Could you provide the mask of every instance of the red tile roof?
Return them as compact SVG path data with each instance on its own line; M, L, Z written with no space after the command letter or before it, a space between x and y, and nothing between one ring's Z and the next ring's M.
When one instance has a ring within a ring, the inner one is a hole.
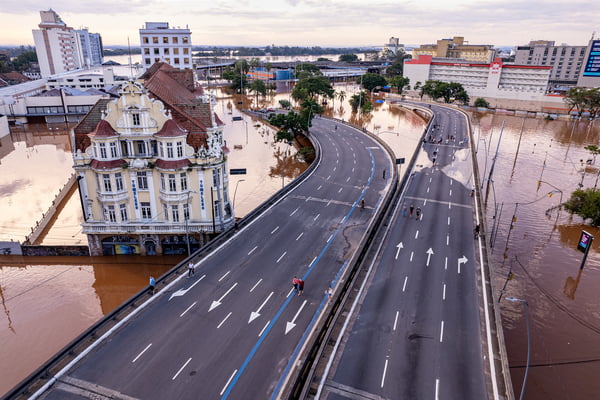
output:
M96 129L91 133L87 135L90 137L100 138L105 137L112 137L119 136L118 134L106 120L100 120L100 121L96 127Z
M164 169L181 169L186 167L190 165L191 163L188 159L178 160L167 160L157 159L155 164L157 168Z
M91 161L90 165L93 169L100 170L106 170L118 168L122 167L122 165L126 163L126 161L122 159L115 160L109 161L101 161L95 159Z
M177 125L177 123L173 120L167 120L163 126L160 131L154 134L155 137L160 137L164 138L173 137L179 137L186 136L187 132L183 129Z
M92 108L74 128L75 138L75 149L83 152L91 145L91 140L88 135L93 131L101 120L102 116L102 112L106 110L107 105L112 99L99 99L97 103Z

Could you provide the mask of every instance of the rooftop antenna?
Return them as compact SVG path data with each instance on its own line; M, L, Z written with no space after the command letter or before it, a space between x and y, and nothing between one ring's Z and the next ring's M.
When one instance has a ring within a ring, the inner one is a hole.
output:
M128 51L129 59L128 57L129 62L130 72L130 79L133 80L133 70L131 54L131 49L129 35L127 39L128 41Z

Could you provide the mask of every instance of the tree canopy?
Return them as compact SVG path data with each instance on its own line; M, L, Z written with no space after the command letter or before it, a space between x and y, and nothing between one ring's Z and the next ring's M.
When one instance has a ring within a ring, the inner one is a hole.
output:
M366 73L357 79L357 83L361 83L364 89L370 91L379 86L382 88L387 85L387 80L382 76L378 74L372 73Z
M338 60L341 62L354 62L358 61L358 56L355 54L344 54L340 55Z
M474 106L477 107L489 108L489 103L483 98L480 97L476 99L474 103Z
M334 94L334 90L328 78L324 76L312 76L299 80L292 92L292 96L295 100L300 101L310 99L314 99L318 96L324 96L322 97L332 98Z
M368 113L373 110L373 104L368 100L364 91L362 91L359 93L354 95L349 99L349 103L354 113L359 111L363 114Z
M409 84L410 82L409 78L401 76L395 76L389 79L390 86L391 86L397 89L399 95L401 95L404 91L404 90L410 88Z
M459 101L467 105L469 101L469 97L466 91L460 83L454 82L449 83L435 80L428 80L425 84L421 86L421 96L426 95L437 101L442 97L445 103L449 103L453 100Z
M571 213L574 213L585 219L590 219L593 226L600 226L600 191L594 188L589 188L584 190L579 189L572 193L571 198L566 202L564 204L565 209Z
M575 110L580 118L586 110L590 112L590 118L595 119L600 113L600 89L596 88L588 89L580 87L569 88L565 95L564 101L569 107L569 113Z

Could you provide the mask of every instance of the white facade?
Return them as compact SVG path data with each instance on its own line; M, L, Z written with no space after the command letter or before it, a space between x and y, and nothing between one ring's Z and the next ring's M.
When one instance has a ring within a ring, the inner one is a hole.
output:
M168 22L146 22L145 27L139 30L142 56L142 64L146 70L156 62L164 62L176 68L183 69L188 68L193 70L192 54L191 31L186 27L185 29L175 28L169 28Z
M82 54L84 66L88 67L97 65L101 65L103 62L103 51L102 40L100 34L96 33L90 33L87 28L76 30L80 40L82 50Z
M81 68L83 64L83 56L79 36L72 28L67 26L53 10L47 11L40 11L41 19L41 23L38 25L39 29L32 31L41 74L43 78L56 74L74 70Z
M422 84L429 80L460 83L466 90L470 98L482 97L533 101L542 100L547 88L550 71L550 67L540 66L528 66L509 64L504 64L498 57L491 63L476 63L463 60L437 59L430 56L421 56L413 60L405 61L404 68L404 76L410 78L410 83L413 87L418 81Z
M557 88L575 87L581 72L587 46L571 46L564 44L557 46L554 41L549 41L539 40L537 41L532 41L527 45L517 47L515 57L515 64L524 65L549 66L551 70L549 81L550 89Z

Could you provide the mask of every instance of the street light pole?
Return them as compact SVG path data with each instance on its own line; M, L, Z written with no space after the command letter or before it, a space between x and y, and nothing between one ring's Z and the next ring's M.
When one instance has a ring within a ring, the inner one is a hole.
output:
M191 253L189 235L189 227L188 223L189 217L190 212L189 207L190 194L193 193L198 193L196 192L188 189L186 201L186 205L188 206L187 212L185 216L185 229L186 233L187 253L189 257Z
M523 306L526 321L527 331L527 360L525 374L523 381L522 388L519 399L523 400L527 381L530 363L531 338L530 337L530 327L528 313L528 304L526 300L519 299L511 297L507 297L506 300L513 302L520 302Z
M234 213L235 211L235 201L238 185L240 182L244 182L245 180L243 179L237 180L234 192L233 203Z

